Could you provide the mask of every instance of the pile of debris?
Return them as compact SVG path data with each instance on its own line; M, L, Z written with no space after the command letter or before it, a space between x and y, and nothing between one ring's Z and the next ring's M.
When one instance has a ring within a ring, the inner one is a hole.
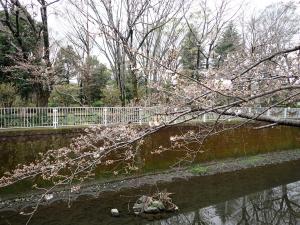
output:
M146 196L144 195L139 198L136 202L133 207L133 210L136 215L149 214L155 214L165 212L174 212L179 210L177 206L173 203L171 198L170 197L171 193L165 192L160 192L152 196Z

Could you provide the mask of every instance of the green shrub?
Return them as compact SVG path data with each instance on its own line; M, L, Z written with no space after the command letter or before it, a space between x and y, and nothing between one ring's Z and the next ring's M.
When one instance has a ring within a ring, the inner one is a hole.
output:
M94 101L92 104L93 107L100 107L104 106L104 103L100 100L96 100L98 101Z
M66 84L62 85L58 85L54 87L54 90L53 90L49 99L49 104L47 104L51 107L55 107L62 106L66 107L73 106L79 106L79 99L80 89L77 85L73 84Z
M16 88L10 83L4 83L0 84L0 103L1 107L12 107L15 100L16 100L17 92Z
M107 85L103 90L103 96L104 96L103 100L103 104L106 106L114 106L121 105L120 97L120 93L118 89L115 85Z

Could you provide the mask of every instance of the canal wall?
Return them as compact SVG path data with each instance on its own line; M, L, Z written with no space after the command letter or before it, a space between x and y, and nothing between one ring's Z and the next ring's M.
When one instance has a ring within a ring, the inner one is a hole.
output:
M208 138L202 145L196 142L187 145L181 149L173 149L172 152L168 151L153 155L153 151L162 147L168 149L171 145L170 137L184 133L190 130L198 131L199 129L203 129L203 124L187 124L163 129L144 139L144 142L141 148L142 153L140 157L141 169L139 172L144 172L168 169L176 163L186 152L185 147L198 152L195 158L195 162L203 162L227 158L254 155L262 153L300 148L300 129L293 127L277 126L272 128L260 129L252 129L259 124L252 123L246 126L228 130ZM12 169L18 164L28 163L37 158L40 152L44 152L51 149L57 149L61 147L68 146L73 138L85 133L81 126L76 128L40 129L0 130L0 174L8 170ZM98 174L103 174L103 166L98 170ZM111 171L106 171L105 174L109 176ZM233 124L228 126L229 129Z

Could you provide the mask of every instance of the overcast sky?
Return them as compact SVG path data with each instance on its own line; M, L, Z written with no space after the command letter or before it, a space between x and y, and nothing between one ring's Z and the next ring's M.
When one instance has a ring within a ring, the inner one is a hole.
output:
M50 10L49 11L49 26L52 36L56 39L62 39L65 37L65 33L66 33L69 26L66 20L66 16L65 9L68 8L68 7L70 3L67 3L72 0L60 0L60 1L52 5ZM280 0L282 1L276 0L232 0L232 4L234 4L237 6L243 3L244 3L245 13L252 14L253 12L257 10L261 10L267 6L273 3L280 2L288 2L292 1L300 3L300 0ZM221 1L219 0L208 0L209 4L216 4ZM33 1L31 0L21 0L22 3L29 4ZM48 0L48 2L54 1L52 0ZM193 1L197 2L197 0Z
M70 29L70 25L67 19L65 10L70 8L69 0L60 0L60 1L52 5L49 11L49 20L48 22L50 30L51 39L54 40L59 41L61 45L67 45L68 42L66 38L66 34ZM232 0L232 5L239 7L243 2L243 9L245 16L251 15L256 11L263 10L267 6L273 3L285 2L290 2L290 0L280 0L282 1L274 0ZM99 58L101 62L107 64L106 60L100 56L97 52L94 52ZM208 0L209 4L216 4L220 3L220 0ZM31 2L31 0L23 0L23 2ZM198 0L194 0L196 5ZM299 2L299 0L294 0L294 2ZM198 9L194 6L195 10ZM51 2L51 0L48 1Z
M63 38L65 35L66 31L68 28L68 24L65 17L65 11L64 13L65 8L68 8L68 1L70 0L61 0L60 2L56 3L53 5L51 10L50 11L49 22L49 26L51 30L53 36L57 38ZM246 8L245 13L251 14L255 11L264 9L267 6L273 3L280 2L289 2L292 0L280 0L282 1L274 0L243 0L245 1L239 0L232 0L233 4L237 5L238 6L242 3L244 3L244 8ZM209 0L209 2L217 3L221 0ZM30 0L23 0L26 2L32 1ZM295 0L294 0L296 2L300 2ZM195 0L196 3L197 0Z

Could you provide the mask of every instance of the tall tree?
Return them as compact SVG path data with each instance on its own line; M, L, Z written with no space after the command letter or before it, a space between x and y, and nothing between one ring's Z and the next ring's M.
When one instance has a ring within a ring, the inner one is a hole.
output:
M198 44L197 39L194 34L197 32L189 30L185 36L184 40L182 44L181 51L181 62L184 70L197 70L199 65L199 60L200 56L202 59L204 58L197 54L199 54L198 48Z
M212 59L214 59L215 55L215 50L218 41L224 29L233 18L238 14L239 8L235 9L232 8L230 0L224 0L218 1L214 8L209 5L208 0L202 0L198 2L199 6L199 11L191 13L190 17L186 18L186 21L189 29L194 35L197 40L198 45L199 55L204 58L204 64L206 69L208 69L212 63Z
M26 19L24 13L17 13L18 11L15 12L15 16L11 11L4 10L0 12L0 53L0 82L7 82L14 85L18 90L19 94L24 98L28 98L35 91L31 86L31 82L29 81L30 75L27 70L19 69L18 65L18 61L20 58L26 59L35 52L36 46L36 39L34 34L32 33L28 23L26 23ZM17 34L14 35L9 28L8 25L12 28L18 26L18 32L22 39L16 38ZM18 14L16 20L13 18ZM18 21L17 18L23 18ZM19 25L15 25L17 21ZM6 23L8 19L9 23Z
M297 3L293 1L290 1L285 3L275 3L268 6L263 10L261 12L255 13L252 15L250 20L247 20L241 24L244 27L243 40L246 49L253 54L253 56L260 54L266 55L280 50L281 49L290 47L293 43L298 37L300 29L299 19L299 15L297 11L298 7Z
M86 63L88 63L90 67L90 69L91 77L87 80L83 80L83 91L86 101L88 105L91 105L97 101L101 100L103 97L103 90L111 76L110 72L105 65L100 63L96 57L90 57Z
M123 68L126 66L132 84L132 91L135 102L139 102L138 87L140 76L140 66L138 62L139 52L151 36L152 33L163 27L179 13L184 2L180 1L168 0L154 1L144 0L140 1L134 0L123 1L119 0L116 1L104 0L99 1L91 0L90 5L95 16L94 20L97 24L99 29L105 40L108 47L114 50L109 53L115 52L118 57L118 60L114 60L117 64L116 68ZM109 61L114 61L110 57ZM115 40L112 43L111 40ZM124 63L126 60L126 65Z
M233 23L234 22L230 22L228 26L222 34L220 39L218 41L216 46L215 51L217 55L217 67L223 61L229 53L238 50L239 46L240 46L241 42L239 35Z
M69 84L70 80L73 78L78 78L79 74L80 56L76 53L71 45L66 46L68 47L61 47L57 55L53 66L54 66L55 73L58 78L59 78L59 82L61 82Z
M37 22L33 16L29 12L26 6L34 5L34 3L25 6L18 0L0 0L0 4L3 9L3 15L1 19L2 28L7 32L7 36L11 40L9 43L14 50L14 54L10 54L9 57L14 60L14 64L15 65L5 70L10 70L11 74L17 75L12 78L16 80L21 79L25 80L28 84L33 87L33 90L36 96L36 106L46 106L48 103L48 99L50 95L53 83L54 83L52 67L50 59L50 45L48 27L48 14L47 9L52 4L58 2L58 0L48 2L45 0L38 0L38 7L41 18L41 22ZM19 71L26 74L26 77L19 77Z

